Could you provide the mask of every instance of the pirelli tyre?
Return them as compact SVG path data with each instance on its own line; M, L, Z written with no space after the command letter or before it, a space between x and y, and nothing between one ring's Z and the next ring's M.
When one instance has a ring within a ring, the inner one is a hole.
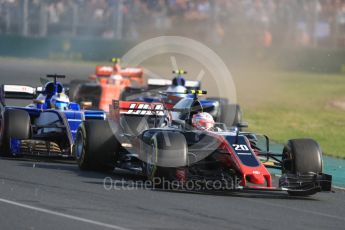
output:
M220 121L221 123L225 123L228 126L236 126L240 123L242 122L242 112L239 104L224 104L222 105L221 106L220 117Z
M283 151L282 159L283 163L282 172L283 174L288 173L299 175L314 173L317 174L322 173L323 169L322 151L319 145L315 140L311 139L294 139L288 141ZM296 196L305 196L312 195L316 193L313 189L308 191L289 191L288 194Z
M153 182L154 187L161 188L168 188L167 182L177 179L176 178L176 173L178 169L187 166L188 162L187 157L188 150L187 149L187 143L184 135L178 132L164 131L166 132L158 132L153 136L152 140L151 145L148 150L147 159L144 163L144 172L147 178Z
M3 118L1 124L1 143L0 154L3 156L12 156L11 147L11 139L14 138L20 140L30 139L31 133L31 127L30 116L26 111L22 110L13 109L9 109L4 111Z
M120 151L121 145L115 137L109 124L108 121L100 120L90 120L88 121L84 121L78 129L75 143L73 149L73 153L77 161L79 168L83 170L111 171L114 169L116 160L117 153Z
M218 101L219 103L219 107L217 113L217 117L215 117L215 121L223 123L226 124L228 127L235 126L242 122L242 111L239 104L231 104L227 98L215 97L211 97L206 99L211 100Z
M95 83L91 83L79 84L76 88L73 94L74 94L73 100L79 104L81 104L83 102L91 102L92 104L93 105L89 108L87 109L99 109L100 100L102 93L102 88L99 84Z

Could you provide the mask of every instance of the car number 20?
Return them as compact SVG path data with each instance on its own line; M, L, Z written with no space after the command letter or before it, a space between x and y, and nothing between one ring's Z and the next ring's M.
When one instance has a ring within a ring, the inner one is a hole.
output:
M246 145L240 144L232 144L233 147L235 151L248 151L249 149Z

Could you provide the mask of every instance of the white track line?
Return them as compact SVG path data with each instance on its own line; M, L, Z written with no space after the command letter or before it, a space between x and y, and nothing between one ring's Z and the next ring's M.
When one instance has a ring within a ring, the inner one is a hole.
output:
M332 186L333 188L341 190L345 190L345 188L344 187L336 186Z
M20 203L13 201L0 198L0 202L6 203L12 205L24 208L29 209L48 214L66 218L69 219L78 221L95 225L111 229L122 230L130 230L116 225L113 225L97 221L91 220L84 218L79 217L58 212L49 210L47 209L36 207Z

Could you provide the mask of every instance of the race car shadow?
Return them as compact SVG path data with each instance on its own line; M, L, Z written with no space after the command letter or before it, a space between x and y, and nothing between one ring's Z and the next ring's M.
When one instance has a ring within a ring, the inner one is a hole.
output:
M125 172L119 171L113 172L115 171L86 171L80 170L74 161L69 161L58 159L57 160L51 159L41 159L36 158L32 159L28 158L6 158L6 160L10 160L17 161L17 166L30 168L45 169L50 170L66 171L74 173L78 176L83 178L96 179L100 179L100 182L90 181L84 181L85 183L96 184L103 184L105 178L109 178L115 181L142 181L143 177L136 174Z
M4 160L22 162L28 162L35 163L33 162L42 163L61 163L71 165L76 165L76 164L75 160L67 158L55 157L43 157L37 156L33 157L27 156L23 156L5 157L1 156L0 159L0 160Z
M65 171L71 172L83 178L83 183L93 184L105 186L112 186L112 188L120 189L123 188L127 190L131 189L134 190L150 190L154 192L180 193L183 194L195 194L209 196L225 196L230 197L251 198L274 199L299 200L303 200L318 201L317 197L313 196L307 197L303 197L289 196L286 192L274 191L232 191L197 190L175 189L163 189L157 188L151 185L147 185L144 177L134 173L130 173L126 170L117 170L112 172L108 171L99 172L99 171L81 171L74 162L58 161L54 161L50 160L44 161L41 159L34 159L15 158L17 159L9 158L8 160L12 160L17 161L17 166L23 167L52 170Z
M296 200L306 200L315 201L319 200L314 197L310 196L311 197L305 196L307 197L291 196L285 192L259 191L199 191L179 190L175 189L173 190L163 189L159 189L155 188L154 191L161 192L169 192L187 194L195 194L209 196L209 195L213 196L217 196L247 198L252 198L271 199L275 199Z

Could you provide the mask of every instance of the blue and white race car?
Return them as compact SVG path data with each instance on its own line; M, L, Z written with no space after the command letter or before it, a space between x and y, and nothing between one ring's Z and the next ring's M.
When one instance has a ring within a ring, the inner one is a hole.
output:
M47 75L48 78L54 78L46 83L44 87L40 87L34 88L29 86L13 85L2 85L0 89L0 154L3 156L15 156L24 155L45 156L72 157L72 149L75 139L77 130L80 124L85 120L95 119L100 120L106 120L106 112L81 109L79 104L70 102L63 86L57 79L66 77L62 75ZM32 99L33 103L24 107L6 105L5 99Z

